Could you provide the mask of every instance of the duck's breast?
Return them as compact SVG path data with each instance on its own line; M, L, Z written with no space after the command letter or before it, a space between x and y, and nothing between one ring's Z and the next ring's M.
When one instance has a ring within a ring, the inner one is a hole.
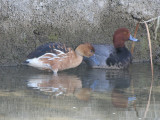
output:
M117 51L115 52L110 54L110 55L106 61L106 63L109 67L118 68L120 69L128 67L128 66L131 62L132 61L132 57L130 51L125 47L121 47L123 48L118 48L114 49Z

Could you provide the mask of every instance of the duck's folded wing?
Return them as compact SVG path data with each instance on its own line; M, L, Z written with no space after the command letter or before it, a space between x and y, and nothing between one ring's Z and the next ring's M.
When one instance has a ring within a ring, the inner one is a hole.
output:
M43 45L42 45L35 49L36 50L32 52L26 57L29 59L36 58L41 56L47 53L50 53L59 54L59 51L61 51L65 53L67 53L69 51L67 47L66 48L65 44L57 43L47 43Z

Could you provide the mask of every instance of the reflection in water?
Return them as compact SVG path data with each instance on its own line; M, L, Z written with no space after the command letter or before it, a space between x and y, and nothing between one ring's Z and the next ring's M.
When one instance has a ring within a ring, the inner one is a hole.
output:
M52 92L56 95L54 96L65 95L73 94L76 89L81 88L82 88L81 80L76 76L75 75L59 74L59 76L49 75L43 75L31 76L28 80L28 87L33 87L35 89L39 89L41 91L48 92Z
M6 67L0 68L0 109L0 120L63 120L106 120L106 118L112 120L127 120L129 119L134 120L141 119L144 115L145 111L148 101L148 95L151 82L151 78L150 65L142 64L135 64L130 67L128 71L118 70L90 69L86 69L82 67L77 68L64 71L59 73L59 76L56 77L51 74L36 70L29 67ZM160 81L160 74L158 71L160 70L159 66L155 66L155 74L153 88L153 93L152 91L150 106L146 115L146 118L150 120L154 119L158 120L160 117L159 111L160 107Z
M112 100L112 102L115 107L127 107L129 101L135 100L135 96L134 98L130 97L124 97L124 93L119 90L120 89L128 88L130 85L130 76L128 73L128 71L118 70L114 70L96 69L88 69L81 77L81 79L76 76L77 75L63 74L59 74L58 76L50 75L42 75L30 76L27 83L28 87L31 87L35 89L39 89L40 91L47 92L51 92L56 96L63 95L67 96L72 95L74 95L77 99L87 101L89 100L92 92L110 92L111 90L112 96L111 94Z
M112 89L117 88L127 88L131 85L130 84L131 79L129 74L128 71L118 70L113 70L97 69L88 69L86 73L83 74L83 76L81 76L82 82L82 87L87 88L91 88L93 92L94 91L102 91L100 92L107 91L112 91Z
M116 89L115 88L112 92L112 97L111 95L112 99L112 104L116 107L122 108L126 108L130 106L128 105L132 105L133 106L136 99L136 97L132 96L134 97L127 97L123 91Z
M80 100L87 101L90 99L91 93L91 89L89 88L83 88L79 89L76 93L75 91L75 97Z
M62 95L69 96L74 95L77 99L86 101L90 99L91 89L89 88L82 88L82 84L80 79L75 75L63 74L59 74L58 76L50 75L40 75L32 76L26 81L28 81L27 86L35 89L39 89L40 91L47 92L52 92L56 97Z
M112 91L112 103L115 107L126 108L128 105L128 98L124 95L122 91L116 89Z
M83 75L85 76L82 76L82 87L92 88L90 89L93 91L100 92L111 91L112 95L111 93L112 104L116 107L124 108L128 107L129 102L130 103L133 103L136 99L137 98L133 95L130 97L125 96L124 90L122 89L126 89L130 87L131 78L129 72L126 70L114 70L96 69L87 69L88 72Z
M91 88L93 92L94 91L101 92L108 91L112 90L114 86L108 78L107 80L106 73L107 71L104 69L87 69L87 73L86 71L81 77L82 81L82 87L85 88Z

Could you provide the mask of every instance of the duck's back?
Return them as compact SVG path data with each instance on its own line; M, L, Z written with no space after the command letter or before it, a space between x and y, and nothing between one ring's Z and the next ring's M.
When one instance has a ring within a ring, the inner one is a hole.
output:
M115 50L113 46L114 45L93 45L93 46L95 49L95 54L98 56L105 56L107 59L111 53L115 52Z
M97 67L102 66L100 67L105 66L106 66L106 60L110 55L110 54L115 52L115 50L113 46L111 45L93 45L93 46L95 50L95 55L89 58L86 58L85 56L84 60L89 67ZM92 59L96 59L97 62L96 62Z
M50 42L51 43L47 43L43 45L42 45L37 48L27 56L28 59L37 58L47 53L52 53L57 55L58 54L57 51L61 51L65 53L68 53L69 51L67 47L66 48L65 44L60 43L56 43Z

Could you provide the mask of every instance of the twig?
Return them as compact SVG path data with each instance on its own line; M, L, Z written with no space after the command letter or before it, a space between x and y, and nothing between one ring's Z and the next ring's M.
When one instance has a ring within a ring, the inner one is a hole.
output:
M157 24L155 30L155 41L157 38L157 31L159 27L160 21L160 15L157 20Z
M148 26L146 22L143 23L145 24L147 31L148 39L150 51L151 67L152 75L151 87L150 88L148 101L147 106L145 111L144 118L146 118L147 113L149 109L151 96L152 92L152 87L154 78L153 80L153 67L152 54L152 49L150 35Z
M147 23L153 21L157 19L157 25L155 29L155 41L157 38L157 31L159 27L160 21L160 16L157 17L153 18L152 18L146 21L138 22L136 26L136 29L134 35L135 38L138 30L138 28L140 23ZM135 44L135 42L132 42L131 51L132 56L133 55Z
M153 66L152 53L152 47L151 43L150 34L148 26L146 22L144 22L147 30L148 39L150 52L151 65L152 74L153 76Z
M146 23L150 22L159 18L160 16L157 17L153 18L152 18L149 20L141 22L139 23Z
M136 26L135 33L134 34L134 38L136 38L136 36L139 26L139 21ZM133 55L135 44L135 42L132 42L131 51L132 56Z
M150 88L149 92L149 96L148 101L144 115L144 120L146 117L147 113L149 109L151 97L152 91L152 87L154 79L154 71L153 67L152 52L152 47L151 42L149 29L147 23L157 19L157 25L155 29L155 41L157 38L157 31L159 27L160 21L160 16L153 18L149 20L137 23L136 28L136 30L134 35L135 37L138 29L138 25L141 23L144 23L146 27L147 31L148 40L150 52L150 59L151 65L152 79ZM133 41L132 45L131 52L133 55L134 45L135 44Z

